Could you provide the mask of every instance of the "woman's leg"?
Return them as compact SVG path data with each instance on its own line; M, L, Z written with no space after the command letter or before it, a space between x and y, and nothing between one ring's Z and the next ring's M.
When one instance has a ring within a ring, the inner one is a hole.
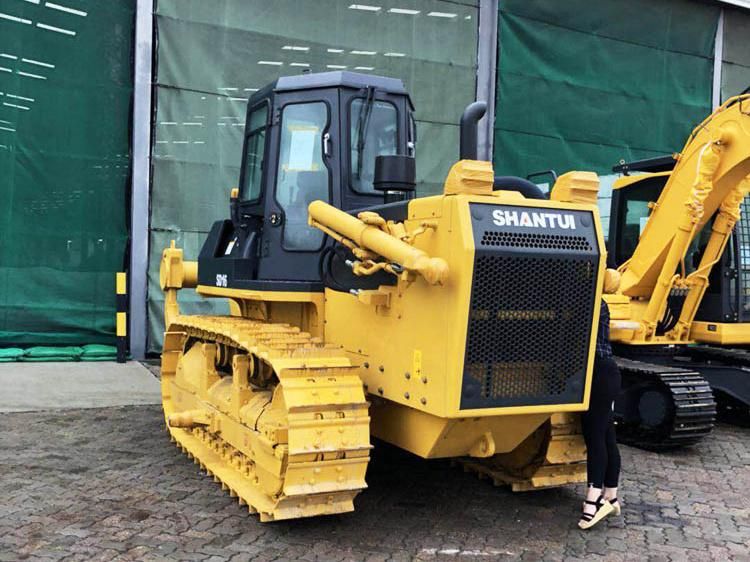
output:
M604 480L608 464L608 455L606 441L606 412L592 404L592 408L582 417L582 424L587 445L587 470L589 484L586 493L586 497L583 503L583 512L578 525L581 529L589 529L615 509L611 504L602 500Z
M616 499L617 495L617 490L621 465L621 459L616 439L616 435L613 417L611 414L609 425L606 434L605 439L607 451L607 465L603 481L604 487L604 498L608 500Z
M581 416L582 430L587 449L587 478L589 487L601 489L604 485L605 475L608 463L607 431L608 431L611 412L610 406L607 402L607 394L605 386L607 382L605 378L607 374L600 369L600 363L598 359L595 363L595 371L592 383L589 410Z
M603 495L606 500L615 500L617 497L617 490L621 465L621 459L616 437L616 432L614 422L614 414L610 408L608 419L607 430L605 436L605 442L607 450L607 456L608 460L604 478L604 491ZM607 375L608 387L608 398L609 403L613 403L620 391L621 381L621 376L616 363L610 359L603 362L607 364L602 366Z
M587 479L589 487L600 489L604 486L605 475L608 464L608 453L606 439L606 418L603 417L601 412L596 411L596 407L591 409L582 416L582 428L587 450Z
M579 524L583 529L595 517L601 505L597 502L603 495L603 489L608 460L606 436L610 411L606 406L606 396L601 395L603 390L601 378L602 374L595 364L595 371L591 393L589 410L581 416L582 430L587 448L587 464L588 486L586 494L586 500L583 505L583 515Z

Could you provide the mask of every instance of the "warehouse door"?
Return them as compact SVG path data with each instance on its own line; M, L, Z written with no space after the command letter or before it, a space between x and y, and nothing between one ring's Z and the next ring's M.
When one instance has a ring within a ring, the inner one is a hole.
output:
M11 344L55 344L114 343L115 272L124 268L127 244L128 186L130 175L129 121L132 91L132 57L134 1L88 2L61 0L57 2L0 2L0 211L0 346Z

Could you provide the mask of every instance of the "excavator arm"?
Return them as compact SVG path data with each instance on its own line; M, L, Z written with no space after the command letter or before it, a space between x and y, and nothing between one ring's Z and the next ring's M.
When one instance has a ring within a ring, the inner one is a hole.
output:
M750 95L742 95L730 99L694 129L683 149L676 157L676 164L656 202L632 256L620 266L622 280L617 294L607 298L613 311L612 338L627 343L684 343L688 341L690 327L707 286L710 271L720 258L740 213L740 204L750 189ZM697 268L690 273L686 273L685 258L694 239L715 215L708 241Z

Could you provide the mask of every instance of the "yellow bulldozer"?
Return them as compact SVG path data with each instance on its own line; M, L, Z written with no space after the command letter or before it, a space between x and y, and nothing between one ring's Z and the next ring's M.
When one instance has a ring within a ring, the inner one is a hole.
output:
M585 450L575 413L587 409L605 265L604 243L596 203L598 179L593 173L571 172L560 177L547 201L532 183L515 177L495 178L491 163L477 159L477 123L487 108L483 102L471 103L461 118L460 158L449 170L442 194L415 198L415 131L412 103L400 80L346 72L281 77L249 98L239 187L230 193L230 217L213 224L196 262L188 262L174 243L162 253L161 285L166 295L162 375L163 406L169 433L182 449L263 522L352 511L354 497L364 489L373 436L426 459L461 458L468 467L521 490L585 481ZM177 294L192 287L202 296L229 299L229 316L180 315Z

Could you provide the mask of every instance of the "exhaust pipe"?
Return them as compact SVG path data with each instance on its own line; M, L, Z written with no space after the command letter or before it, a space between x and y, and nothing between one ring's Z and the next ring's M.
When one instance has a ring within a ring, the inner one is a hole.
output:
M517 191L527 198L544 200L548 198L546 196L536 184L526 179L513 176L495 176L493 188L496 190L500 190Z
M487 103L482 101L477 101L467 106L461 117L460 124L460 160L468 159L473 160L478 160L478 121L485 115L487 108Z

